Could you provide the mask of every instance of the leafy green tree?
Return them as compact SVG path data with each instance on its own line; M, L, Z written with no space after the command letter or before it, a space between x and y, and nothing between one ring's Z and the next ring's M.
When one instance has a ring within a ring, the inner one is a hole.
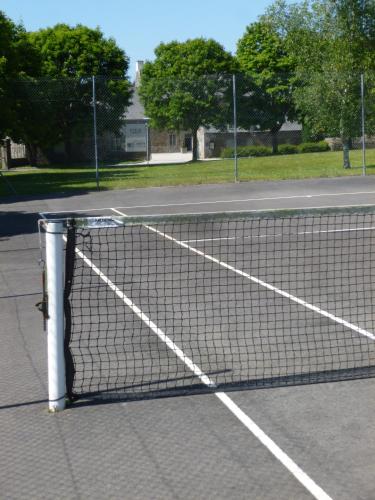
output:
M241 71L247 76L251 91L247 93L251 110L246 106L240 106L239 122L243 127L258 126L264 130L270 130L272 141L273 152L277 152L277 134L284 122L295 118L295 110L292 91L295 78L294 72L295 68L294 60L288 51L282 35L265 18L260 21L250 24L242 38L238 42L236 55ZM246 109L246 114L240 111ZM242 92L246 91L246 84Z
M36 53L28 42L25 30L22 25L17 25L10 20L1 10L0 13L0 111L0 139L5 136L14 134L16 104L13 86L14 79L19 78L23 75L28 74L38 74L39 68L39 61Z
M300 84L295 90L294 95L297 107L304 122L313 133L340 137L343 145L343 164L346 169L350 167L349 149L352 139L361 134L360 127L361 105L360 98L360 73L367 72L374 67L375 17L375 2L371 0L319 0L305 1L300 4L288 5L284 0L278 0L267 12L266 18L280 32L284 34L288 49L296 61L296 71ZM366 123L367 133L374 129L374 121L372 117L375 110L368 106L369 118Z
M28 34L29 41L38 53L41 61L41 79L27 82L19 91L24 97L20 115L23 117L23 128L24 138L33 150L38 146L44 149L59 143L63 143L66 162L72 159L72 144L81 141L91 133L93 104L91 75L101 75L97 79L96 106L100 124L98 128L99 134L108 131L117 133L123 123L125 110L129 104L131 95L131 86L126 77L128 66L128 59L124 51L119 48L113 39L105 39L99 28L91 29L82 25L71 27L65 24L59 24L51 28L44 29ZM35 123L36 115L40 116Z
M151 126L162 129L191 131L193 140L193 160L197 159L197 134L199 127L212 125L224 128L228 122L228 101L226 97L231 86L231 79L229 75L235 68L234 58L218 43L211 39L198 38L181 43L176 41L166 44L162 43L155 50L156 57L154 61L145 63L142 73L139 93L147 115L151 120Z

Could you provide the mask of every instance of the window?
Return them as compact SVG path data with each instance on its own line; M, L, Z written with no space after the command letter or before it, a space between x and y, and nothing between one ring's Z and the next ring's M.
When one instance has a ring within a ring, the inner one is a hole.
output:
M144 128L136 127L128 127L127 129L128 135L139 136L141 136L145 134Z
M177 143L177 141L176 134L169 134L169 145L172 149L172 147L176 147Z

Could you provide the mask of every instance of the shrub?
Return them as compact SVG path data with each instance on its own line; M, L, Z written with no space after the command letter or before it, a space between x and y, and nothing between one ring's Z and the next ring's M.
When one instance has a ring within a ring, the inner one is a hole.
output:
M311 143L303 143L298 146L298 149L300 153L301 153L322 152L330 150L329 145L324 141L319 141L321 142Z
M324 137L324 134L320 133L316 133L318 132L312 130L309 125L305 124L304 123L302 130L302 139L303 143L313 142L314 143L321 141L323 141Z
M298 147L298 146L290 144L280 144L278 148L278 154L284 155L289 154L295 154L299 152Z
M297 146L290 144L281 144L278 148L278 154L283 155L300 153L323 152L330 150L329 145L324 141L313 143L311 142L307 143L303 143ZM237 157L255 157L268 156L272 155L272 149L265 146L239 146L237 149ZM221 150L221 158L234 158L234 147L228 147Z
M233 158L234 156L234 149L230 147L226 147L226 148L221 149L221 153L220 154L221 158Z
M262 146L239 146L237 149L237 157L249 157L253 156L255 157L264 156L268 156L272 154L272 149L268 147ZM227 148L223 148L221 152L221 158L234 158L234 148L229 147Z

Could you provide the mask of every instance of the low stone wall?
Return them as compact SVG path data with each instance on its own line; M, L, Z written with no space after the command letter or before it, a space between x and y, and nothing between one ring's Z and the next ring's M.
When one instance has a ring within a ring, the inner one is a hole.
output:
M338 151L342 150L342 142L340 138L335 138L329 137L331 138L326 138L325 140L328 144L332 152L333 151ZM375 148L375 136L366 136L365 139L365 145L366 149L368 149ZM362 149L362 138L354 138L356 139L352 139L352 149Z

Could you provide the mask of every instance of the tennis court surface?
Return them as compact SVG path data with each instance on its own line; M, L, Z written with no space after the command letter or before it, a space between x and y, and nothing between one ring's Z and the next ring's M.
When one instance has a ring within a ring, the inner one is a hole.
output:
M1 409L6 453L1 481L10 498L38 497L52 497L53 491L64 498L373 498L374 412L373 386L375 369L374 282L375 189L361 178L332 182L279 183L277 199L269 200L270 183L248 185L134 191L24 202L6 205L1 217L8 222L2 229L2 300L5 330L2 370L5 401ZM72 403L59 414L48 414L46 336L41 315L33 306L41 298L38 217L43 231L63 240L64 282L63 286L66 388ZM148 199L150 207L141 203L146 191ZM168 202L157 207L162 195ZM36 468L33 457L37 457L41 466Z

